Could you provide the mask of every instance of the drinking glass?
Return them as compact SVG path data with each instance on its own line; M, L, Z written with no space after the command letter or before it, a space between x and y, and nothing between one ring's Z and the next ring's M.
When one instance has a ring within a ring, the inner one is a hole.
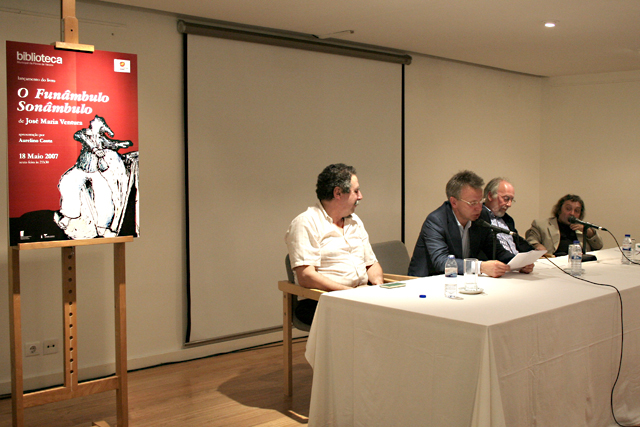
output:
M477 279L479 272L479 263L478 259L472 258L464 258L464 284L466 292L474 292L478 290L477 285Z

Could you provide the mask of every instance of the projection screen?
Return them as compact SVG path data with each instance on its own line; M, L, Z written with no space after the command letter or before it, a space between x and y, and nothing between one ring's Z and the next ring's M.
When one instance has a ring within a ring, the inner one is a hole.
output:
M401 238L402 69L402 65L351 57L195 35L185 35L186 121L186 180L188 227L187 249L190 324L186 342L197 343L249 333L271 332L282 326L282 297L276 281L286 279L284 234L293 218L315 202L315 184L317 176L326 165L340 162L353 165L357 170L364 198L357 211L369 233L372 243Z

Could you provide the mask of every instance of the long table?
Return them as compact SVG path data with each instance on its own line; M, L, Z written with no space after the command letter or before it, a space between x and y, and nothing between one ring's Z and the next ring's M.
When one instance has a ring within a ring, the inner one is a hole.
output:
M621 344L621 309L617 293L613 288L594 285L566 275L545 259L537 260L533 274L509 273L500 278L480 277L477 284L485 291L478 295L460 295L459 299L444 298L444 276L435 276L407 281L405 288L385 289L375 286L324 294L320 299L308 340L306 356L314 370L309 426L469 426L488 427L543 426L615 426L609 397L617 374ZM621 374L612 398L617 421L626 425L640 423L640 265L622 265L617 248L594 252L599 260L583 264L585 280L617 286L622 295L624 319L624 355ZM565 257L550 260L564 268L568 264Z

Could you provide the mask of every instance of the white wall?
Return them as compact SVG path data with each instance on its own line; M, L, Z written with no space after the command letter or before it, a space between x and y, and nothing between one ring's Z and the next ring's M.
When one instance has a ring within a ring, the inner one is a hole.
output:
M637 214L640 210L640 200L637 189L640 184L640 71L619 73L611 73L547 79L544 86L543 132L540 146L541 156L540 206L540 217L548 217L552 206L566 193L579 194L585 202L585 220L605 227L611 231L620 243L626 232L640 240L640 225ZM602 233L606 247L613 247L616 241L607 233Z
M519 232L522 236L538 212L540 168L539 148L541 120L542 79L427 57L414 56L412 64L406 68L406 242L408 250L412 253L423 222L427 215L446 201L445 186L451 176L461 170L471 169L487 181L498 176L506 177L514 184L517 201L509 212L514 218Z

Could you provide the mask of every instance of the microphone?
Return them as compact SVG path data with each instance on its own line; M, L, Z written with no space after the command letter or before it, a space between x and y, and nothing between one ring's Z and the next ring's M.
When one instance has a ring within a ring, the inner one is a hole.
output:
M502 233L511 235L512 236L516 236L517 234L516 233L504 228L498 227L491 224L482 219L477 219L474 223L482 227L489 228L498 233Z
M605 231L609 231L606 228L578 219L574 216L570 216L568 219L569 223L576 224L580 224L586 227L589 227Z

